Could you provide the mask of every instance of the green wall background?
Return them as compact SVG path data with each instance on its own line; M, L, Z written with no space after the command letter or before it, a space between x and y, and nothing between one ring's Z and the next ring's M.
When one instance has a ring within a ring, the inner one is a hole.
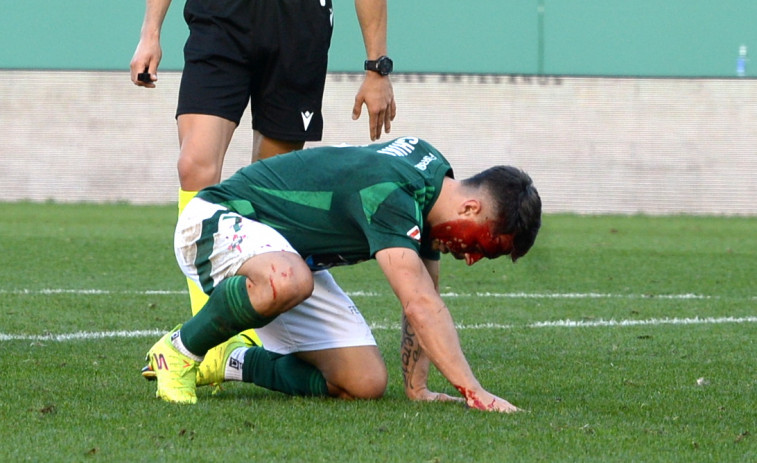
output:
M739 45L746 45L755 58L747 66L746 77L757 77L757 0L474 0L467 2L448 0L389 0L389 47L397 72L470 73L677 77L735 77ZM137 42L144 9L144 0L26 0L20 1L0 0L0 69L126 70ZM335 72L361 71L364 51L352 0L334 0L335 29L330 56L330 71ZM162 70L179 70L182 66L182 47L188 31L182 17L183 0L174 0L164 25Z

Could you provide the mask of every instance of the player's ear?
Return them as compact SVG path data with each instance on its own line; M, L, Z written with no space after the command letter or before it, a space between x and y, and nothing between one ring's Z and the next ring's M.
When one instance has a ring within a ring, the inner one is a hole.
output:
M478 214L481 210L482 206L480 201L477 199L470 198L472 199L467 199L463 201L460 205L459 211L458 211L460 215L467 216L474 215Z

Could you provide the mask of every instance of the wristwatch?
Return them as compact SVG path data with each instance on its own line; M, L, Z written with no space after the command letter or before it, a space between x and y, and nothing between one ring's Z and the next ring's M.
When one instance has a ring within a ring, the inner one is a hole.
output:
M393 70L393 61L387 56L382 56L375 60L366 60L364 63L364 70L376 72L383 76L389 75Z

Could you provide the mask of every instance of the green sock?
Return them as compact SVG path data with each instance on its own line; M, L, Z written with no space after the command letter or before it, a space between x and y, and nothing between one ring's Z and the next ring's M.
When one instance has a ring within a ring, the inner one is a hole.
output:
M295 396L328 396L327 384L321 372L314 366L291 354L283 355L270 352L261 347L253 347L248 349L244 357L243 370L243 381L276 391Z
M263 317L254 309L250 302L246 286L246 276L236 276L223 280L211 293L205 306L191 319L184 323L180 331L181 340L186 348L191 352L201 357L211 348L223 342L242 331L251 328L258 328L266 325L276 317Z

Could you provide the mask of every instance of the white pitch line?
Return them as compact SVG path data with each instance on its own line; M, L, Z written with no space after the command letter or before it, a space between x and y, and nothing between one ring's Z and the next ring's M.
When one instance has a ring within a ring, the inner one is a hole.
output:
M19 335L0 333L0 341L15 341L19 340L36 342L51 341L59 342L81 340L89 340L119 338L130 338L157 337L165 334L166 330L151 329L153 330L119 331L91 332L78 331L80 332L61 334L55 334L51 333L39 335Z
M12 290L4 290L0 289L0 294L25 295L48 295L63 294L86 295L169 295L188 294L187 290L172 291L168 290L162 290L118 291L95 289L52 289L46 289L32 290L28 289Z
M757 323L757 316L747 317L666 318L658 319L634 320L608 320L602 319L589 321L562 320L537 322L521 325L491 323L475 324L457 324L457 330L479 330L483 329L506 330L520 327L531 328L580 328L603 327L653 326L668 325L701 325L733 323L737 324L750 323ZM152 329L150 330L122 331L88 332L82 331L64 334L20 335L0 333L0 341L62 342L69 341L120 338L133 338L158 337L165 333L165 330ZM372 324L371 329L376 330L400 330L400 324Z
M537 322L526 325L533 328L554 327L624 327L628 326L689 325L719 324L730 323L757 323L757 316L749 316L747 317L717 317L669 318L638 320L607 320L601 319L590 321L582 321L566 320Z
M456 329L461 330L476 330L485 329L506 330L520 327L529 328L576 328L609 327L648 326L673 325L697 325L733 323L739 324L748 323L757 323L757 316L750 316L746 317L726 317L660 318L641 320L626 320L602 319L587 321L572 320L568 319L564 320L535 322L521 325L492 323L468 324L457 324ZM385 325L381 324L372 324L371 328L375 330L392 330L401 328L399 324Z

